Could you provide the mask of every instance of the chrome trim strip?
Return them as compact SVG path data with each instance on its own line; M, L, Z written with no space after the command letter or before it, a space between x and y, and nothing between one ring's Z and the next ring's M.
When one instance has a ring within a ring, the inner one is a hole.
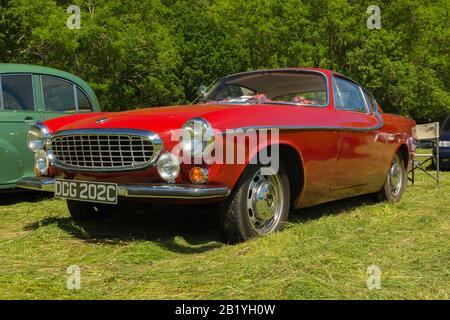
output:
M306 126L284 125L262 126L250 126L231 129L234 132L229 132L225 131L224 134L227 135L232 135L236 134L236 131L244 131L240 133L245 133L245 131L250 129L259 130L271 130L276 129L280 130L297 131L309 131L307 130L316 131L339 131L362 132L368 132L377 130L381 129L384 125L384 121L380 113L378 113L375 115L380 123L375 126L370 127L366 128L360 128L340 126Z
M44 75L40 74L39 77L41 97L42 108L42 112L45 112L46 111L44 98L43 85L43 76Z
M79 113L78 96L77 95L76 85L73 83L72 83L74 95L75 103L76 113Z
M222 186L189 185L157 184L144 184L142 185L134 184L119 185L119 196L134 198L166 198L173 199L171 198L182 199L203 199L227 197L230 193L229 188Z
M33 74L30 74L32 85L33 95L34 111L34 112L38 112L39 111L38 108L37 101L36 97L37 98L35 90L35 78Z
M201 199L224 198L230 194L230 189L225 186L192 185L153 184L118 184L118 194L120 197L133 198L169 199L183 199L190 200ZM54 192L54 179L43 177L31 177L27 178L18 179L17 187L48 192Z
M4 110L3 94L2 76L0 74L0 110Z
M128 129L78 129L74 130L67 130L58 132L50 138L55 138L76 135L80 136L89 135L122 135L139 136L153 143L153 155L151 160L143 165L139 165L120 168L121 167L111 168L103 168L99 167L93 168L85 168L72 165L66 164L56 159L52 160L52 165L62 169L86 172L106 172L129 171L144 169L155 163L163 149L163 143L159 135L151 131ZM51 147L48 151L52 151Z
M22 188L26 189L42 191L49 192L54 192L54 179L50 178L40 177L29 177L27 178L22 178L20 179L16 182L16 186Z

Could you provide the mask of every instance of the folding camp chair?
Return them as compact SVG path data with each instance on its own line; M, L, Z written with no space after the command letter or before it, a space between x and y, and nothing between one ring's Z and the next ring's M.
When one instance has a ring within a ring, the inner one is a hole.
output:
M431 153L416 153L413 162L412 168L410 172L412 176L408 178L412 183L413 187L415 182L415 171L418 169L422 171L435 180L438 187L440 179L439 171L440 173L439 162L439 139L440 135L439 122L425 124L421 125L417 125L414 130L414 138L419 142L425 140L432 142L432 146ZM434 175L427 171L427 166L431 164L436 166L436 174Z

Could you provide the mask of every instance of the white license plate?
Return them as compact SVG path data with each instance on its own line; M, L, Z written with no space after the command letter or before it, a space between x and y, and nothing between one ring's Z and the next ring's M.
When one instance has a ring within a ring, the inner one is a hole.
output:
M118 200L118 188L117 184L109 183L87 182L82 181L60 180L55 180L55 197L65 199L81 201L111 204L117 204Z

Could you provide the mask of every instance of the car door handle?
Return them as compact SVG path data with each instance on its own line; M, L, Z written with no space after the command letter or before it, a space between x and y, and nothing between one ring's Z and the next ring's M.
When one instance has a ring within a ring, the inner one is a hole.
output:
M25 123L31 125L37 124L35 123L38 121L33 118L31 117L26 117L24 120Z

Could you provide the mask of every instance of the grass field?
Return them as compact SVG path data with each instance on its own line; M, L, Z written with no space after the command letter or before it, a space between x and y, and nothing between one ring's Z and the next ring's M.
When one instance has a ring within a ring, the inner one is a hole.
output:
M296 211L291 215L289 227L281 233L233 246L222 243L213 218L204 210L157 206L144 211L126 212L100 225L91 224L82 228L71 222L64 201L54 200L34 193L0 194L0 299L262 299L450 299L450 172L444 174L440 192L436 192L433 181L420 173L414 190L410 188L400 204L377 203L365 196ZM81 271L81 290L67 290L67 269L68 265L78 265ZM377 265L381 270L381 290L368 290L367 285L367 267Z

